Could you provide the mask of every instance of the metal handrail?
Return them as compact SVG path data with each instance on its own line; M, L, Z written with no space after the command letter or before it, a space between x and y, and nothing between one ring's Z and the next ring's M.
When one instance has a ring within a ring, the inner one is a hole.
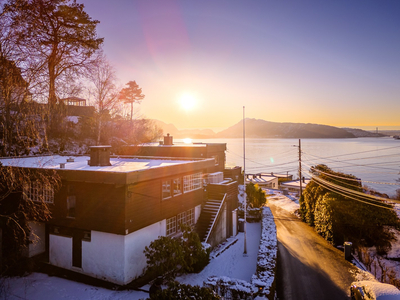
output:
M218 217L219 217L220 212L223 205L225 201L227 194L228 193L225 193L220 205L220 206L215 217L211 227L209 231L205 240L206 244L207 243L211 233L214 228L216 222Z

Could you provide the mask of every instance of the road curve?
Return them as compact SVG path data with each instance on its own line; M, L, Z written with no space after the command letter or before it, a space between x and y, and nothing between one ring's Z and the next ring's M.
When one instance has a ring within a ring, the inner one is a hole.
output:
M345 260L343 252L338 250L328 243L309 226L301 221L294 215L272 204L269 205L274 216L277 230L278 246L277 278L277 295L280 300L301 300L305 299L310 300L319 299L328 300L349 299L349 289L351 282L355 281L354 275L357 268L349 262Z

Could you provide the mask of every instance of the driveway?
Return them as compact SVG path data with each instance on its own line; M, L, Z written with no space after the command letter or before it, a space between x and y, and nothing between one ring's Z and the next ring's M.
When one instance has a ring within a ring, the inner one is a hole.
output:
M299 300L306 299L310 300L317 299L330 299L334 300L343 299L349 299L349 288L351 283L356 280L353 274L358 269L349 262L345 260L343 252L338 250L328 243L321 237L309 226L292 214L272 204L269 205L274 216L277 230L278 245L277 282L277 291L279 300L287 300L294 299Z

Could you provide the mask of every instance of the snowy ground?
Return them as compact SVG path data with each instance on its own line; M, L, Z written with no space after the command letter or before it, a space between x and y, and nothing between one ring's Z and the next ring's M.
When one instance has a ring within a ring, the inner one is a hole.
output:
M299 209L299 204L298 200L293 194L289 193L289 195L283 195L282 191L277 190L265 189L264 190L268 196L267 199L268 203L270 203L281 208L286 210L292 213L296 213L294 212Z
M73 299L77 300L82 299L130 299L134 300L147 298L148 294L141 291L116 291L95 287L56 277L51 277L47 275L39 273L34 273L28 276L9 278L0 283L0 300L12 300L23 299L32 300L41 299L45 300L56 299ZM178 282L194 285L198 285L202 286L207 277L212 275L221 276L226 276L238 279L249 281L256 270L257 258L261 233L261 223L248 223L246 239L247 241L247 256L243 256L244 244L244 234L240 233L236 236L231 238L212 253L212 258L209 265L199 274L190 274L177 278ZM149 287L145 286L143 289L147 291Z
M246 227L247 235L246 233L247 255L243 256L244 248L244 233L240 233L233 238L228 239L227 243L218 248L223 251L223 250L227 245L229 247L217 257L211 259L210 263L206 266L204 270L198 274L187 274L177 278L179 282L192 285L198 285L202 286L204 281L210 276L225 276L250 282L252 275L256 273L257 257L261 233L261 223L247 223ZM218 255L219 251L212 253L212 256Z

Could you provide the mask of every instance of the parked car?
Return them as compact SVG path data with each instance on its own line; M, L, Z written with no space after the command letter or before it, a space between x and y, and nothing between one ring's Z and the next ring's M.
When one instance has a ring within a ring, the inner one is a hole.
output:
M353 300L400 300L400 291L395 286L388 284L378 282L370 281L359 281L357 282L353 282L350 288L351 298Z

